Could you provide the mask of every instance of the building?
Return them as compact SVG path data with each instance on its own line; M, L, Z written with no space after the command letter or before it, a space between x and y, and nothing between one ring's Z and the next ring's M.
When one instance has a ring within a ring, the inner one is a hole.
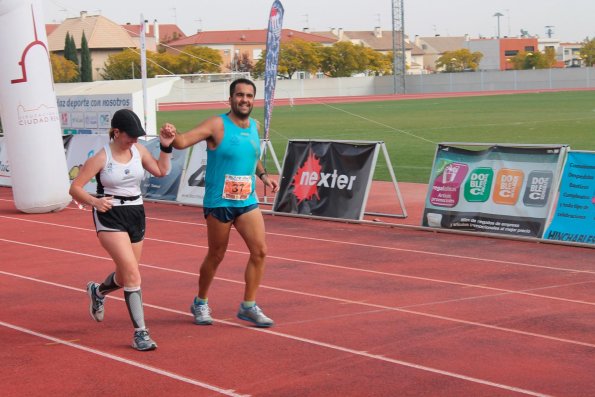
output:
M250 62L255 63L260 59L261 55L266 49L266 40L267 30L231 30L227 31L202 31L195 34L169 43L166 51L171 52L181 51L185 46L199 46L211 48L220 51L223 61L223 66L233 65L234 61L242 56L247 55ZM336 40L322 36L289 29L282 29L281 38L282 43L298 39L306 42L317 43L324 45L332 45Z
M563 55L560 48L560 41L557 39L548 37L546 38L538 38L538 50L545 54L549 51L553 52L556 56L556 64L552 67L557 68L562 68L566 67L563 59Z
M187 37L185 33L175 24L159 24L155 19L152 24L145 22L146 29L145 33L147 50L153 51L157 51L160 44L162 45ZM140 48L140 38L141 24L134 24L128 23L124 25L121 25L137 43ZM149 42L154 43L153 48L149 48Z
M426 71L431 72L437 72L436 62L445 52L454 51L467 48L466 42L469 40L469 36L441 36L437 35L435 36L423 37L415 36L415 45L421 49L423 60L423 64Z
M384 54L390 54L393 50L393 34L392 30L384 31L379 27L375 27L372 31L346 31L341 28L337 29L333 28L329 31L325 32L314 32L315 34L328 37L337 41L349 41L356 45L362 45ZM412 43L405 36L405 51L407 70L407 74L419 74L424 72L424 54L422 49L414 43ZM397 32L397 40L400 40L400 32Z
M483 57L479 65L479 70L512 70L513 66L510 59L522 51L527 52L535 52L538 48L538 39L533 37L527 38L512 38L470 39L465 43L470 52L481 52Z
M92 62L93 81L102 79L100 74L108 57L113 54L118 53L127 48L138 48L137 44L127 32L119 25L100 15L87 15L87 11L81 11L80 16L75 18L68 18L48 35L48 43L49 51L63 56L66 34L68 33L73 37L77 49L81 49L81 39L84 31L87 40Z
M564 65L564 67L581 67L584 63L580 51L583 45L582 43L560 43L558 50L558 58Z

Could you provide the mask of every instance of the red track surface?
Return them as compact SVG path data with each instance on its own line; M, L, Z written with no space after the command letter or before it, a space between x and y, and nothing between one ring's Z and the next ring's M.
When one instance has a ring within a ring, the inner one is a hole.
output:
M101 280L113 267L97 240L89 212L70 207L56 214L22 214L13 207L11 188L0 188L0 357L1 361L0 384L3 396L86 396L109 395L145 396L220 395L289 396L501 396L532 395L595 396L595 263L592 249L413 230L266 215L268 254L267 270L258 301L277 324L271 330L258 330L234 318L243 290L243 271L248 252L235 232L209 297L216 322L211 326L195 326L187 309L196 291L198 266L206 250L206 229L200 208L147 202L148 225L142 268L146 321L160 348L143 354L130 348L131 326L120 292L106 299L106 321L97 324L89 318L85 286L88 280ZM424 195L408 208L414 219ZM412 203L415 186L405 194L405 204Z

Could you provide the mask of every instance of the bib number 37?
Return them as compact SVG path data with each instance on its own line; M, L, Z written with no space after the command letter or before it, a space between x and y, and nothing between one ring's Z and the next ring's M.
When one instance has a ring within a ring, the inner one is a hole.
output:
M233 200L246 200L249 196L252 190L252 176L244 176L226 175L222 197L226 199Z

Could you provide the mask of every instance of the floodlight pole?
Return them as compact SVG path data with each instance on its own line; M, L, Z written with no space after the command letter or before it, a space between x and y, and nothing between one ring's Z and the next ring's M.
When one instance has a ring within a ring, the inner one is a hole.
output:
M495 17L497 17L497 37L500 38L500 17L504 16L503 15L502 13L498 12L493 15Z
M394 94L405 94L406 49L405 46L404 19L404 0L392 0L392 38L393 60L393 84Z

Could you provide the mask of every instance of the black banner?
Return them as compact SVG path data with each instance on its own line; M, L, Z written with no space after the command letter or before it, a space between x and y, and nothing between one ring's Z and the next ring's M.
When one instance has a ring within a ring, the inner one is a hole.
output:
M276 196L273 211L297 214L357 220L362 219L363 215L368 186L375 166L377 143L357 143L305 141L289 141L283 166L279 190Z

